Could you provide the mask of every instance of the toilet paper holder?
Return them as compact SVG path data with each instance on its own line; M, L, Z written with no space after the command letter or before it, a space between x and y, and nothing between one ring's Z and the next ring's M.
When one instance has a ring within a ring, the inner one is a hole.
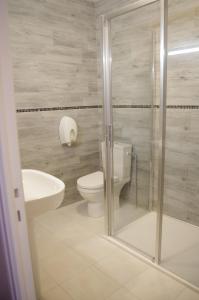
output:
M76 142L78 133L78 129L76 121L72 118L67 116L65 116L60 120L59 131L60 141L62 145L66 145L70 147L71 146Z

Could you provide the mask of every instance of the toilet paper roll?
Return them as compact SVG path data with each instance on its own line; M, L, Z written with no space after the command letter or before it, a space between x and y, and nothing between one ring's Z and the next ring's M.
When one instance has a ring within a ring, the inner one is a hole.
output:
M65 116L61 119L59 129L60 140L62 145L72 146L76 141L77 140L78 130L76 122L73 118L66 116Z

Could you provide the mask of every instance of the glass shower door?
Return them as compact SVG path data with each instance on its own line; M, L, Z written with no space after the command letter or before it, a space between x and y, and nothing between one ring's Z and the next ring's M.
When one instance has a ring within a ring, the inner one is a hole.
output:
M160 16L159 7L159 1L139 8L124 15L115 18L111 20L111 25L110 38L112 58L112 94L113 138L113 187L114 193L113 205L114 209L113 220L113 236L121 241L154 259L155 253L156 221L155 202L154 195L155 183L154 179L156 166L155 161L154 134L156 118L156 107L158 103L156 96L158 97L158 77L155 82L156 67L159 68L159 20Z
M162 241L162 254L161 265L167 269L198 287L199 287L199 258L198 254L199 250L199 96L199 40L198 35L199 27L198 18L199 4L197 0L189 1L177 1L169 0L168 21L168 83L167 102L166 135L165 176L164 203L163 230Z

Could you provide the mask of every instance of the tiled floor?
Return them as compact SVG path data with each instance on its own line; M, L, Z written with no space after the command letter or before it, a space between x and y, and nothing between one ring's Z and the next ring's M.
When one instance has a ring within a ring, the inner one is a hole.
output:
M40 300L129 300L199 300L199 295L181 284L120 249L116 246L103 239L101 235L104 231L103 218L97 219L89 218L86 213L86 204L84 201L47 213L37 218L34 225L34 232L39 264L39 268L41 292Z

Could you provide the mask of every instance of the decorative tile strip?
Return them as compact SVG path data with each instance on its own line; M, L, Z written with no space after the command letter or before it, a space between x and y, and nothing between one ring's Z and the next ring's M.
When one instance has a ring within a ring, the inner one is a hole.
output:
M16 112L18 113L29 112L33 112L52 111L71 110L91 109L103 108L103 106L101 105L92 105L88 106L75 106L57 107L39 108L33 108L17 109ZM113 108L125 108L142 109L146 109L144 108L151 109L153 108L158 109L159 107L159 105L152 105L148 104L146 105L142 104L144 105L113 105ZM167 105L167 109L180 109L195 110L199 109L199 105Z
M89 106L72 106L60 107L56 107L40 108L31 108L17 109L16 111L17 113L28 112L34 112L51 111L55 111L68 110L89 109L102 108L102 105L91 105Z
M191 110L195 110L199 109L199 105L167 105L167 108L170 109L184 109Z
M157 106L157 108L160 106L156 105L146 104L146 105L144 104L142 105L113 105L113 108L156 108Z
M157 109L161 106L157 105L113 105L113 108L148 108L152 109L153 108L157 108ZM167 105L167 109L180 109L195 110L199 109L199 105Z

